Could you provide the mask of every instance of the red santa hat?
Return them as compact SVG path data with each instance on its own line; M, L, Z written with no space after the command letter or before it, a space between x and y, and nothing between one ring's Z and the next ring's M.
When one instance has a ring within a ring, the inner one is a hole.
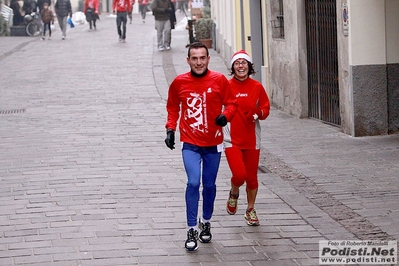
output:
M252 63L252 59L251 58L244 50L240 50L233 54L233 55L230 62L230 66L232 66L234 62L238 59L245 59L249 62Z

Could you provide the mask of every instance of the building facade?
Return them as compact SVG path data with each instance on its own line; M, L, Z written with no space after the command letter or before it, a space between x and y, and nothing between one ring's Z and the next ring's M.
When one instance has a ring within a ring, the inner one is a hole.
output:
M399 1L394 0L223 0L212 1L212 16L216 24L214 36L215 48L227 62L235 51L243 48L253 57L257 73L254 77L264 85L274 107L301 118L310 117L339 127L345 133L354 136L384 135L399 132L399 30Z

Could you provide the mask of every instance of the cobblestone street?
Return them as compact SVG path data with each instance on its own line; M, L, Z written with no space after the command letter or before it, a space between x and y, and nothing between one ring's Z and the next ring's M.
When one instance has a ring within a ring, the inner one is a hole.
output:
M119 43L114 17L103 13L95 31L90 31L87 23L68 30L66 40L62 40L57 24L51 40L29 37L0 37L0 266L95 266L150 265L263 266L318 265L320 240L399 240L399 135L354 138L340 132L338 128L310 119L299 119L273 108L269 117L262 124L262 146L259 179L260 185L256 205L261 227L248 227L243 217L246 201L240 197L237 215L228 215L225 209L231 174L223 155L217 182L218 189L212 225L213 242L200 245L198 251L190 253L185 252L186 225L184 196L186 177L179 149L171 151L164 145L166 112L165 105L168 85L176 75L190 70L186 62L188 37L184 14L177 13L179 23L172 33L172 50L161 52L157 50L153 16L149 13L144 24L136 13L131 24L127 25L126 43ZM230 77L221 57L215 50L211 50L210 69L220 71Z

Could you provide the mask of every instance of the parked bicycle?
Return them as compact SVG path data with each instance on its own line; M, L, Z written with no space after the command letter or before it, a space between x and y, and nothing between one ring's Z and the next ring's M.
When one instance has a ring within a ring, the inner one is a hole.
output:
M37 13L35 12L30 13L32 14L28 14L24 16L24 20L26 24L27 22L26 28L26 32L29 36L33 36L34 37L40 35L42 31L42 27L43 27L40 19Z

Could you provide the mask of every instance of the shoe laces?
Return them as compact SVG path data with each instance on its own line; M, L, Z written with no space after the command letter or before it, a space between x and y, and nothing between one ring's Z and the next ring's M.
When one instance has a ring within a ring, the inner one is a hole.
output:
M233 207L235 207L237 203L238 197L239 196L235 196L231 194L231 193L230 191L229 200L229 205Z
M235 207L237 202L237 199L231 198L230 196L229 201L229 205L233 207Z
M250 215L251 220L257 220L257 215L255 209L250 210L252 211L248 211L249 217Z
M194 229L190 229L187 233L187 238L188 242L196 242L197 238L197 233Z
M202 223L202 229L201 227L203 235L208 235L210 232L210 223L208 222L206 223Z

